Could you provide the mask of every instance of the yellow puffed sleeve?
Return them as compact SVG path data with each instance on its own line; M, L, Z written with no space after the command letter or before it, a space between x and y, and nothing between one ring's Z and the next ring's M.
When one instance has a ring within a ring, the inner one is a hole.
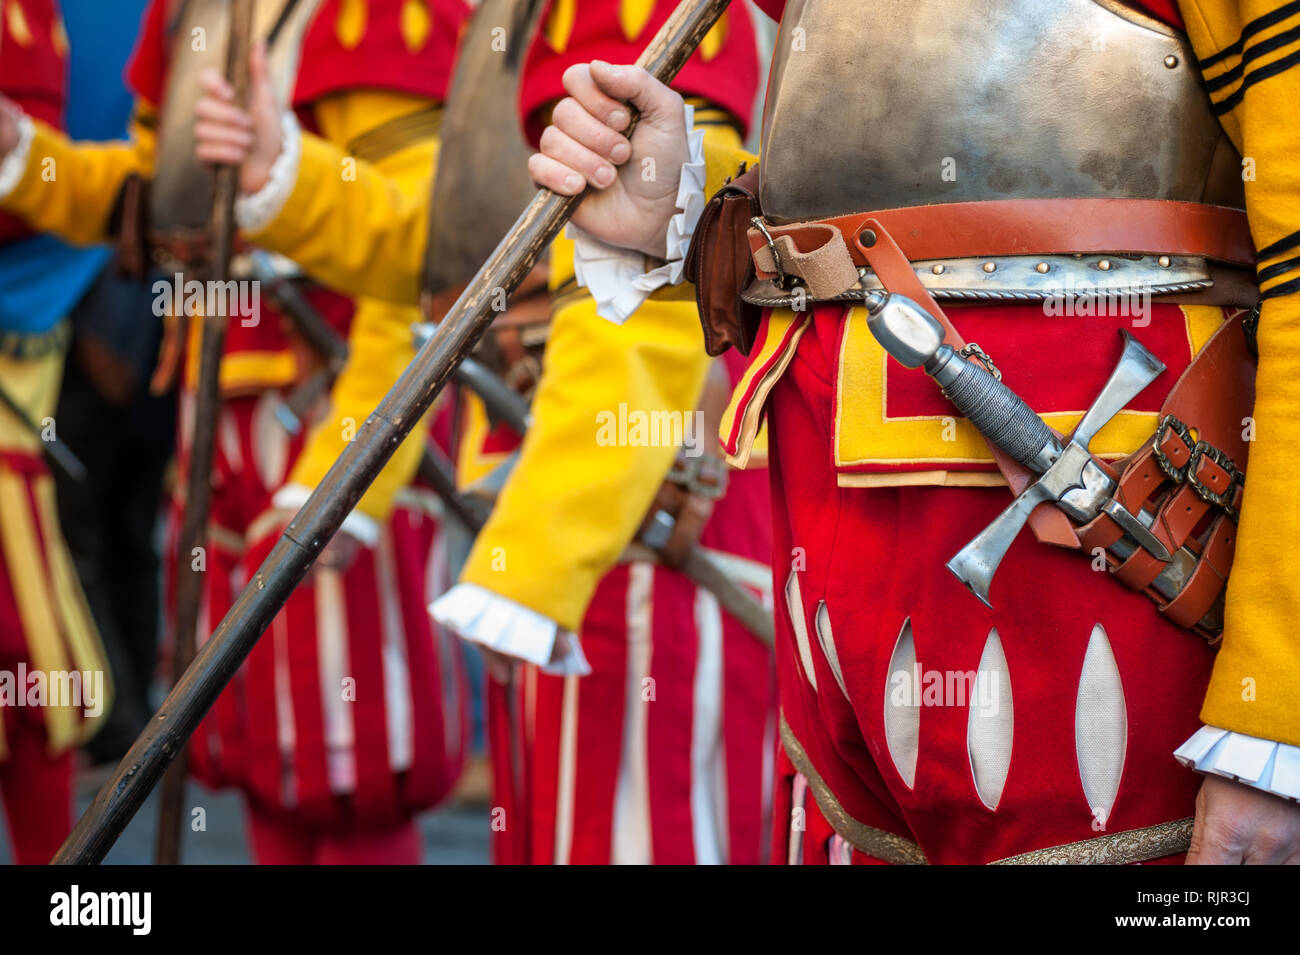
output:
M299 172L293 190L278 214L263 230L246 235L253 243L286 255L323 284L352 294L365 295L401 304L418 304L424 255L427 242L430 165L424 167L425 187L406 191L364 158L352 155L335 143L303 131Z
M603 416L619 416L620 404L630 411L692 411L703 384L708 364L694 301L688 290L679 288L653 295L624 326L617 326L596 315L594 302L586 295L556 313L533 406L534 423L523 443L517 463L469 557L461 578L518 602L572 630L577 630L599 579L614 565L640 524L675 455L674 447L637 447L605 442L602 435Z
M415 354L410 327L421 318L418 307L361 297L349 331L349 360L333 385L327 417L314 428L290 475L289 482L314 488L346 447L346 440L368 416ZM422 205L428 202L431 170L435 167L438 145L436 130L441 108L432 102L398 94L375 92L352 92L329 97L315 105L315 118L321 133L351 153L369 157L367 164L388 183L386 189ZM359 502L358 511L378 521L386 520L396 493L414 477L425 438L423 424L412 432ZM350 247L355 237L345 240Z
M72 243L89 244L106 241L110 217L123 183L132 172L147 178L152 175L155 145L154 114L151 107L138 100L128 141L103 142L76 142L45 124L34 120L35 131L25 172L15 189L0 202L0 209L23 218L34 230L59 236Z
M598 316L590 295L565 295L555 314L534 404L534 423L524 441L518 461L467 561L461 579L507 597L576 632L600 578L613 567L640 525L676 454L675 447L638 447L611 442L609 424L624 412L694 411L708 369L693 288L682 286L659 290L621 327ZM711 180L736 173L741 143L733 128L705 126ZM552 287L567 285L572 272L572 243L559 238L551 249Z
M1258 328L1259 363L1254 418L1256 440L1252 445L1234 566L1229 584L1225 633L1201 717L1209 725L1300 746L1300 593L1294 571L1295 551L1300 539L1300 495L1295 487L1296 455L1300 448L1300 127L1295 118L1300 95L1300 10L1282 0L1185 0L1181 4L1189 33L1225 128L1245 159L1247 210L1258 255L1263 301Z

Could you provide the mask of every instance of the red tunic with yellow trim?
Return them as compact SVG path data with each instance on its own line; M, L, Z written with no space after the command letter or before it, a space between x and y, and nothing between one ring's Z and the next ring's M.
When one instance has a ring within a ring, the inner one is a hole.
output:
M1200 639L1172 625L1146 599L1089 570L1087 560L1020 535L999 568L993 609L979 604L947 575L943 564L1007 505L1007 490L988 486L998 478L983 440L924 377L887 359L868 331L862 307L827 303L804 312L768 311L723 429L726 451L741 459L764 417L770 434L777 600L777 651L784 739L776 804L774 861L985 863L1044 848L1090 842L1080 861L1176 861L1185 841L1199 779L1176 764L1171 753L1195 731L1214 654ZM1156 304L1144 315L1045 314L1041 305L946 308L955 326L994 356L1016 391L1052 425L1069 432L1104 383L1119 352L1118 329L1130 328L1169 368L1103 431L1092 447L1107 457L1128 454L1152 433L1160 404L1193 355L1225 320L1223 308ZM1181 28L1173 0L1134 4ZM756 0L769 14L780 15L782 2ZM1106 836L1123 849L1107 857Z
M511 823L493 836L495 861L512 864L755 863L763 857L774 710L771 653L688 577L666 567L637 562L616 565L601 577L577 628L593 672L579 679L545 675L532 665L523 667L510 688L490 681L487 704L496 800ZM632 498L665 473L592 474L580 452L566 459L560 434L589 445L591 416L607 406L647 407L643 377L651 373L634 339L612 363L621 372L574 379L589 339L573 332L578 321L602 325L590 297L572 287L572 243L558 238L550 254L553 320L530 441L549 442L550 457L523 452L494 517L513 508L554 521L545 473L566 460L568 473L581 474L589 495ZM561 77L566 66L598 56L616 62L633 60L674 6L673 2L554 1L526 67L522 106L534 120L563 95ZM757 53L748 9L738 2L682 74L678 90L708 102L696 108L696 122L738 146L757 91ZM766 601L770 531L766 474L734 472L699 540L739 583ZM480 404L472 398L465 403L459 476L470 481L503 462L521 439L502 424L490 432ZM640 332L649 338L675 322L693 330L695 305L691 297L670 292L642 306ZM524 552L542 550L564 566L550 545L529 537L526 528L508 522L513 534L486 527L480 539L502 544L517 568L530 562ZM506 573L484 585L521 603L525 590ZM548 404L547 395L563 379L572 401ZM739 355L724 357L732 381L745 364ZM574 526L569 539L596 533Z
M75 706L32 705L28 698L29 683L19 681L19 673L81 671L89 679L102 676L104 692L111 693L111 681L97 633L59 527L52 479L39 438L20 423L8 408L0 406L0 672L14 682L0 693L0 763L15 753L14 773L27 773L22 753L55 757L83 741L97 723ZM24 0L0 5L0 91L29 114L59 129L63 129L68 47L62 19L55 0ZM31 353L22 347L30 334L2 327L0 345L0 386L34 421L45 421L54 413L63 361L62 348L44 346ZM20 220L0 212L0 256L33 234ZM53 837L25 814L18 793L7 794L15 799L11 829L30 827L26 835L47 840ZM106 712L112 701L102 696L99 700ZM54 807L55 816L66 815L66 807ZM18 737L31 733L34 744ZM57 798L51 791L40 798Z

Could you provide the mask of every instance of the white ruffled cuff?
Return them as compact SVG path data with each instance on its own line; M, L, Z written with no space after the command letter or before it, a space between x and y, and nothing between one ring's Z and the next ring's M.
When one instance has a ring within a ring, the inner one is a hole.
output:
M270 169L267 183L255 194L237 197L235 209L236 221L240 229L248 233L257 233L269 226L279 214L292 193L297 182L301 156L301 132L293 112L286 111L281 115L282 137L282 149Z
M369 516L355 510L347 515L339 530L347 533L368 548L373 548L378 543L379 531L377 522ZM272 499L272 506L278 509L297 512L305 504L313 489L299 484L286 484L277 490Z
M588 288L596 302L596 314L617 324L623 324L654 291L663 286L681 283L690 242L706 204L705 188L706 172L703 148L704 130L694 128L693 107L687 103L684 108L690 155L682 167L676 204L680 211L670 219L667 234L666 263L647 272L644 268L646 259L641 253L608 244L593 237L572 223L566 227L566 236L575 242L574 268L577 284Z
M1226 777L1293 801L1300 801L1300 747L1264 739L1211 726L1203 726L1174 752L1175 758L1186 767L1200 772Z
M475 584L461 582L429 605L429 611L435 620L464 639L500 653L538 665L547 674L587 676L592 671L575 634L561 627L554 621L524 606Z
M29 116L24 115L18 118L18 139L14 146L0 163L0 199L7 198L18 186L26 172L35 135L35 124Z

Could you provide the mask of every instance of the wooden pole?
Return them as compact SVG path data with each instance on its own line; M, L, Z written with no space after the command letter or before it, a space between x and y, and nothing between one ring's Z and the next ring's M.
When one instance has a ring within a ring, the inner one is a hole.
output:
M192 437L188 458L185 507L177 554L173 660L173 685L178 684L195 656L199 612L202 600L211 498L216 426L220 405L219 376L229 315L203 314L198 379L194 403ZM179 862L184 812L187 766L185 745L188 735L169 743L171 764L163 781L155 851L155 864L172 865ZM234 205L238 190L239 167L223 166L217 168L210 234L211 256L208 279L223 284L228 278L235 236ZM247 104L249 91L249 56L252 40L254 0L230 0L230 33L228 38L225 73L235 92L236 103ZM208 296L229 302L232 296Z

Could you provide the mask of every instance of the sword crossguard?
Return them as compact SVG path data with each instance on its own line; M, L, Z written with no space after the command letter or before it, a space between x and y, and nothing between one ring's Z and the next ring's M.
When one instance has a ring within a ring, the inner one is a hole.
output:
M887 352L907 368L922 368L986 438L1041 476L1022 491L1003 512L946 564L949 570L990 608L989 590L998 566L1037 505L1047 502L1057 503L1076 523L1085 523L1104 511L1112 516L1131 538L1160 558L1169 559L1168 549L1141 522L1112 499L1116 483L1093 459L1089 446L1099 430L1161 374L1166 366L1125 329L1120 331L1124 347L1113 372L1069 438L1063 444L1019 396L1001 381L944 342L944 327L917 303L901 295L884 295L868 305L868 327Z
M1055 502L1080 524L1105 511L1137 542L1163 560L1171 558L1167 548L1135 517L1113 500L1115 482L1094 462L1089 446L1099 430L1163 372L1166 366L1125 329L1120 332L1124 343L1122 353L1111 375L1056 458L1038 480L1031 484L987 527L951 559L946 566L980 600L990 607L989 590L998 566L1038 503Z

